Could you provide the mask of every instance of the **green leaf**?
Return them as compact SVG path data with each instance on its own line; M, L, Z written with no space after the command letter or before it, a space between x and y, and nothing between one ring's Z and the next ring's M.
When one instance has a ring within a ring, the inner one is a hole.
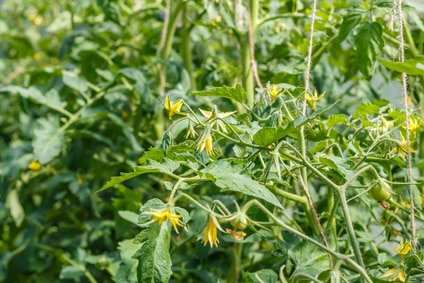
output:
M137 224L139 215L136 213L132 211L125 210L121 210L119 211L118 212L119 216L126 220L130 222L130 223Z
M253 135L253 140L256 144L264 146L267 146L272 143L281 139L287 135L289 135L288 134L292 128L291 124L289 124L284 127L277 128L271 127L265 127L260 130Z
M192 92L193 95L204 96L215 96L229 98L241 103L244 99L246 95L245 91L244 90L241 85L238 84L234 87L227 87L229 86L218 87L203 91L196 91Z
M20 201L18 191L15 189L9 191L8 196L7 194L5 205L9 208L11 217L14 221L16 226L20 227L25 218L25 212Z
M251 179L249 176L241 174L242 170L241 166L232 165L228 161L224 160L219 160L200 171L209 180L213 181L215 185L222 189L222 191L230 190L231 191L240 192L250 196L264 200L282 209L283 208L279 201L274 194L270 192L267 188L255 180Z
M170 221L167 221L161 224L157 222L150 224L147 229L143 230L140 234L136 236L135 241L136 245L138 243L143 244L134 256L138 261L137 272L138 282L146 283L150 282L154 283L159 282L168 282L172 273L171 267L172 265L169 251L171 238Z
M403 62L393 62L393 61L382 58L378 58L379 62L389 69L402 73L405 73L409 75L424 75L424 56L419 56L415 59L413 59L407 60Z
M294 121L287 124L285 126L276 128L272 127L265 127L255 133L253 137L254 142L259 145L266 146L281 139L290 133L294 128L298 128L313 120L318 116L324 113L330 109L338 103L338 100L336 102L324 108L318 110L314 112L307 116L301 116L297 117Z
M342 42L352 31L359 24L362 19L362 17L364 14L364 10L359 8L353 8L347 10L347 14L344 17L339 29L338 38L337 37L338 42Z
M143 151L137 140L130 129L124 122L121 118L116 115L112 113L107 113L107 117L117 125L121 127L124 135L128 140L132 146L134 151L139 152Z
M122 241L118 243L118 247L120 254L121 263L113 277L114 282L125 283L137 283L137 265L138 261L133 258L134 251L140 249L141 245L139 244L135 244L132 239L128 239Z
M332 108L337 104L340 102L338 101L337 101L332 104L323 108L319 109L318 109L310 114L311 115L304 116L302 115L296 118L293 122L294 129L295 128L299 128L299 127L308 123L313 120L320 115L326 112Z
M309 276L309 278L317 278L319 274L330 269L329 259L327 253L326 253L314 245L308 242L302 241L292 248L288 249L288 255L293 261L295 265L295 271L291 275L291 279L295 281L297 278L301 278L305 276Z
M257 283L272 282L276 282L278 281L278 277L276 273L272 270L268 269L264 269L256 272L251 273L249 272L244 273L243 276L244 281L242 282L251 283Z
M350 166L346 159L337 156L327 155L321 152L319 152L315 154L319 159L322 164L327 166L334 170L346 179L348 179L354 175L354 172L348 169Z
M36 88L32 86L28 88L24 88L19 86L10 85L0 89L0 91L6 91L12 93L16 93L22 96L22 97L51 108L58 108L62 109L66 106L66 102L61 101L59 93L56 89L50 89L44 96L41 91Z
M380 112L380 108L376 105L368 102L362 102L357 108L353 116L353 118L357 118L365 116L371 114L377 114Z
M360 27L357 34L356 38L355 43L357 50L358 67L361 72L366 78L370 78L372 76L375 63L377 55L379 55L384 45L383 36L383 29L380 23L374 22L372 23L368 22L364 22Z
M62 146L64 142L64 131L60 128L59 121L58 117L50 115L46 118L39 118L35 126L34 133L34 138L32 142L33 150L35 156L41 164L45 164L49 162L61 152Z
M335 115L331 115L328 119L328 125L329 127L333 127L339 124L341 124L345 125L347 122L347 118L345 114L333 114Z
M83 77L81 77L76 74L72 72L67 71L63 71L62 74L62 79L64 84L69 87L81 93L86 92L88 89L87 80Z
M83 275L84 277L84 272L79 268L75 266L66 266L61 270L60 275L60 279L72 279L78 281L80 280Z
M110 181L109 181L99 190L96 192L101 192L117 184L118 184L142 174L149 173L162 173L169 174L173 172L180 167L180 163L175 161L174 161L167 158L163 158L163 162L162 163L152 160L148 159L146 165L138 166L134 167L134 172L126 173L120 173L120 177L112 177Z
M119 73L132 80L136 83L133 84L135 90L142 96L144 97L145 93L150 94L148 84L146 79L142 72L140 70L133 68L126 68L119 70Z

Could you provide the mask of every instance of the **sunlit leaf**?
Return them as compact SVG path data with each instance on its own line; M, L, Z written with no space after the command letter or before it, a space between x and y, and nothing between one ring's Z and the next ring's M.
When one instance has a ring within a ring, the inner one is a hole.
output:
M215 185L222 189L223 192L228 190L237 192L241 192L247 195L264 200L282 209L283 208L281 204L274 194L270 192L267 188L258 182L247 175L242 174L242 167L230 164L227 160L219 160L210 165L206 168L200 171L209 180L213 181Z
M62 76L63 83L69 87L79 92L86 92L88 89L87 80L83 77L76 74L72 72L67 71L63 71Z
M180 167L180 163L167 158L163 158L163 162L159 162L152 160L147 160L148 163L144 165L134 167L134 172L126 173L121 173L119 177L111 177L111 180L106 183L98 192L105 190L115 185L123 182L145 173L171 173Z
M202 96L215 96L229 98L234 100L238 102L243 102L244 98L245 98L246 94L243 88L238 84L234 87L230 87L226 86L213 88L208 90L200 91L196 91L192 92L193 95Z
M50 115L46 118L39 118L35 126L34 133L34 138L32 142L33 150L34 154L38 160L41 164L45 164L51 161L54 157L58 156L62 148L64 141L64 131L60 127L59 120L56 116Z
M384 66L392 70L405 73L409 75L424 75L424 56L418 56L418 57L414 59L406 60L403 62L397 62L381 58L378 59Z

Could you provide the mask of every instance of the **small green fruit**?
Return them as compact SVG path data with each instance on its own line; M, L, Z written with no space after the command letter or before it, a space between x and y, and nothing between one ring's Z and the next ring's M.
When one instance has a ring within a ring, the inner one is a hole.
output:
M391 194L389 190L390 188L389 184L386 181L382 180L381 182L377 184L372 188L370 192L372 197L376 200L380 202L388 200L391 196Z
M239 212L237 215L237 217L231 221L231 225L237 230L243 230L247 228L248 222L246 217L247 216L242 213Z

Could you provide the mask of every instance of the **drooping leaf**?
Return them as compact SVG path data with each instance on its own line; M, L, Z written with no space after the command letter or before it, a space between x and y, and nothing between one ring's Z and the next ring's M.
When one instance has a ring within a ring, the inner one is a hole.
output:
M339 41L337 42L342 42L352 31L360 22L364 14L364 10L359 8L353 8L347 10L347 14L343 17L343 20L340 26L340 27L337 40Z
M272 282L276 282L278 281L278 277L276 273L273 270L269 269L263 269L256 272L247 272L243 274L243 278L244 280L243 282L255 283Z
M365 22L361 24L359 30L355 40L355 44L357 51L358 66L360 71L366 78L370 78L372 76L375 63L377 57L380 53L384 45L383 36L383 29L380 23L374 22Z
M229 98L234 100L238 102L243 102L244 99L246 94L244 90L241 85L238 84L234 87L230 87L226 86L213 88L208 90L191 92L193 95L204 96L215 96Z
M409 75L424 75L424 56L418 56L417 58L404 61L405 62L394 62L383 58L379 58L378 61L383 64L387 68L401 73L405 73Z
M138 282L149 283L164 282L168 282L172 273L171 267L172 265L169 251L171 234L170 226L170 222L168 221L161 224L157 222L151 224L138 235L136 237L134 243L143 245L141 247L133 257L138 260L137 272Z
M41 164L45 164L49 162L61 152L62 146L64 142L64 131L60 127L59 122L59 118L51 115L46 118L38 118L34 131L34 138L32 142L33 150L34 154L38 160Z
M227 160L219 160L200 171L207 179L213 181L215 185L222 189L224 191L228 190L243 193L250 196L264 200L282 209L283 208L276 196L272 193L264 186L257 181L252 179L248 176L242 174L242 167L230 164Z
M162 163L152 160L147 159L147 164L140 166L134 167L134 172L126 173L120 173L120 177L113 177L99 190L96 192L100 192L125 181L133 178L139 175L147 173L163 173L168 174L173 172L180 167L180 163L167 158L163 158Z
M28 88L24 88L19 86L14 85L10 85L0 89L0 91L5 91L18 94L24 98L29 99L34 102L55 109L62 109L66 106L66 102L62 101L59 94L56 89L52 89L44 94L38 89L32 86Z

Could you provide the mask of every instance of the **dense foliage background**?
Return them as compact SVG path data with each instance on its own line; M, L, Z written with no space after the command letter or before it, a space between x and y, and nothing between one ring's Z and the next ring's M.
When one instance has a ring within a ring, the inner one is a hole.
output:
M312 1L140 0L82 0L78 1L0 0L0 130L0 282L158 282L170 280L174 282L275 282L277 278L283 282L357 282L362 275L339 254L352 256L374 282L397 281L421 282L424 275L422 264L422 212L424 160L424 145L421 132L424 88L424 29L422 13L411 3L402 4L406 63L399 62L400 44L397 1L318 1L313 40L311 82L311 92L305 92L305 75L311 23ZM183 216L179 233L168 231L162 240L171 244L159 246L159 259L152 260L142 249L161 237L148 216L149 209L163 209L180 185L187 197L179 194L176 214ZM316 220L321 223L338 260L329 263L328 252L286 230L284 224L317 241L322 241ZM204 246L201 240L209 216L222 223L219 246ZM224 232L238 209L249 206L246 224L244 236ZM385 183L393 198L379 204L367 191ZM411 221L415 221L418 246L405 248L404 253L392 249L412 239ZM408 74L408 105L404 107L400 72ZM304 180L318 212L315 222L305 194ZM185 102L173 117L167 110L181 100ZM410 183L416 219L410 219ZM351 219L347 219L339 202L349 204ZM361 264L352 245L356 240L363 260ZM413 179L408 179L408 159L413 165ZM192 180L175 185L176 175ZM405 128L405 109L410 115L409 128ZM352 223L357 239L353 239L347 224ZM302 114L302 101L308 100L308 110ZM110 179L124 171L136 174ZM412 141L410 148L405 142L407 131ZM345 194L346 199L336 193L338 185ZM212 111L205 116L198 109ZM255 207L251 200L260 200Z

